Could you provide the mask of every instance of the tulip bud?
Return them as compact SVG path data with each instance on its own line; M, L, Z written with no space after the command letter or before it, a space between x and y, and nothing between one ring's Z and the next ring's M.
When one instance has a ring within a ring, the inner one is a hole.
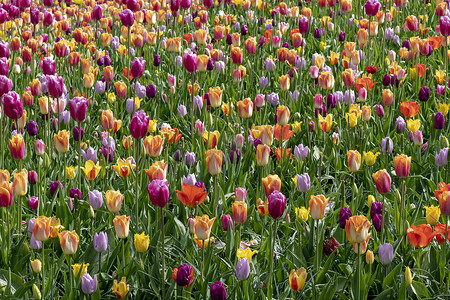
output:
M188 224L190 233L193 234L195 233L195 219L191 217L188 220Z
M405 276L406 286L409 287L412 283L412 274L410 268L407 266L405 269Z
M443 148L447 148L449 147L449 143L448 139L444 136L442 135L439 142L440 143L440 147Z
M367 250L366 255L366 263L371 265L372 263L373 265L374 259L374 255L372 251L371 250Z
M40 260L38 259L34 259L36 260L31 261L31 265L34 272L36 273L40 273L41 271L42 265Z
M33 298L37 300L41 300L41 293L39 289L36 285L37 284L33 284L32 288Z

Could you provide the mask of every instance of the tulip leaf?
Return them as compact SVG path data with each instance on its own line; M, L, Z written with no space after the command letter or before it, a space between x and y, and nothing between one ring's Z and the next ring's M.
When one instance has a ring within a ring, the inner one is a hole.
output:
M22 279L17 275L9 271L4 269L0 269L0 290L4 288L6 288L6 293L8 293L8 288L10 288L11 294L8 295L13 295L17 292L16 291L23 287L24 283Z
M431 296L429 291L425 285L421 282L417 281L413 281L411 286L411 289L415 295L419 298L427 298Z
M322 269L319 273L317 277L317 283L323 283L325 278L326 273L327 274L330 267L335 258L334 254L333 252L328 258L326 262L322 268Z
M336 281L334 277L333 280L329 281L325 287L322 291L320 295L319 300L333 299L331 298L333 298L337 288L338 284L337 279Z
M384 278L383 283L383 289L385 289L389 286L391 286L396 277L399 273L401 269L402 265L400 264L399 264Z
M372 300L380 300L389 299L389 297L391 294L393 290L393 288L391 287L388 288L383 290L383 292L382 292L375 298Z

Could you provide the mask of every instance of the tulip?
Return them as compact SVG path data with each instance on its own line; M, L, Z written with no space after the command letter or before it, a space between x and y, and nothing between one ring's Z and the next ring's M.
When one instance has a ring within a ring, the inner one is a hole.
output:
M438 112L435 114L434 121L434 127L435 129L440 130L444 128L445 124L445 117L443 113L442 112Z
M190 185L186 183L185 182L182 186L181 191L177 191L177 195L179 200L185 205L190 208L194 208L197 205L201 205L199 204L203 203L207 196L207 194L203 187L201 188L194 185Z
M176 282L178 286L187 287L191 284L194 278L194 270L192 266L187 264L183 264L176 268L175 268L172 276Z
M361 156L359 152L355 150L349 150L347 153L348 165L351 172L356 172L359 170L361 162Z
M276 191L280 191L281 187L281 180L278 175L269 175L266 177L261 179L262 183L264 187L265 193L268 198L272 193L272 192Z
M62 77L55 75L50 75L49 78L48 89L51 96L55 98L60 98L62 95L64 91L64 80Z
M316 196L312 195L309 202L309 206L311 210L311 217L315 220L323 219L325 213L325 209L327 204L329 200L329 198L325 198L325 196L324 195L320 195Z
M42 242L47 240L50 236L51 230L50 223L51 219L44 216L40 216L35 219L35 221L33 229L33 234L36 239L37 240Z
M224 231L228 231L228 229L233 229L234 226L233 221L233 220L230 215L223 215L221 219L222 221L222 227Z
M234 221L238 224L241 224L245 222L247 218L247 205L245 202L239 201L235 201L232 205L232 212Z
M346 223L345 229L348 240L353 244L356 243L362 243L366 241L368 233L368 231L370 227L370 223L365 216L361 215L357 215L359 216L353 216L348 219Z
M121 209L124 198L124 196L119 192L121 191L107 190L105 194L108 210L113 213L118 213Z
M87 179L91 181L95 179L98 175L101 169L99 162L98 161L96 165L92 160L89 160L85 162L85 167L81 167L81 168L85 174Z
M194 227L195 233L198 239L203 241L209 239L211 229L214 222L216 218L209 219L209 215L203 215L202 217L196 216L195 219Z
M65 153L68 151L69 147L69 139L70 133L66 130L61 130L63 131L59 131L58 134L54 134L54 143L56 150L60 153Z
M236 266L236 277L240 280L245 280L248 278L250 271L250 266L249 262L247 258L241 258L243 259L239 259Z
M440 17L439 21L440 29L439 27L440 32L443 36L448 37L450 34L450 18L447 16L443 16L441 17Z
M14 173L13 172L14 178L13 184L12 186L15 194L19 196L23 196L27 193L28 181L28 173L26 169L22 169L22 171Z
M387 243L383 244L382 243L379 247L379 257L380 261L383 265L387 265L392 262L393 258L393 247L391 244Z
M31 265L34 272L38 274L39 272L40 274L41 270L42 265L40 260L38 259L34 259L36 260L31 261Z
M146 252L149 246L150 241L150 237L143 232L141 233L143 234L135 234L134 237L134 245L137 252L141 253Z
M340 211L339 220L339 226L343 229L345 228L347 220L351 217L352 217L352 213L350 209L347 207L342 207Z
M3 181L1 182L0 183L0 207L8 207L12 205L13 201L13 189L12 184L7 181Z
M391 186L391 179L389 173L384 169L382 169L373 174L372 175L374 181L376 185L377 191L381 194L386 194L390 192Z
M433 226L437 224L439 220L441 212L439 206L435 206L431 205L432 206L424 206L424 207L426 210L426 219L428 224Z
M216 281L215 283L210 285L210 294L211 300L226 300L228 295L227 294L225 287L221 281Z
M132 62L131 67L131 74L133 77L134 78L138 78L142 77L143 74L145 69L146 61L141 57L135 57Z
M169 186L167 181L166 180L162 180L157 179L153 181L148 185L148 189L149 197L151 201L154 205L162 208L168 203L169 195Z
M85 275L84 273L81 279L81 286L83 293L88 294L92 294L97 291L98 282L97 279L97 275L94 275L93 279L87 272Z
M249 99L251 98L247 98L242 101L238 101L237 103L238 111L239 109L239 114L241 117L242 118L249 118L252 116L253 110L253 102Z
M19 134L12 136L10 140L9 141L9 146L12 158L18 160L20 160L24 158L25 152L25 143L23 137Z
M302 289L305 285L307 274L306 269L302 267L296 271L294 269L290 271L289 278L289 284L292 289L297 292Z
M133 12L129 9L123 9L119 14L120 19L123 25L127 27L131 27L133 25L134 21L134 16Z
M215 149L211 149L206 152L206 162L208 170L211 175L217 175L221 172L223 157L223 152L220 150Z
M118 284L117 280L114 280L113 285L112 291L113 291L117 298L121 299L125 298L130 289L129 285L126 284L126 278L124 277L123 276L121 280Z
M74 231L64 231L58 234L59 238L59 239L62 250L64 254L69 255L75 254L77 250L79 242L79 238L78 234Z
M309 19L304 16L303 16L299 18L299 32L302 34L306 34L304 33L308 32L309 26Z
M268 207L269 213L272 218L276 219L282 216L284 212L286 205L286 198L283 194L276 190L274 190L268 197Z
M268 164L268 162L270 154L270 150L269 146L262 144L261 144L257 146L256 153L256 158L258 166L264 166Z
M85 120L87 110L88 102L86 98L82 97L75 97L69 102L69 106L70 112L72 119L77 122L81 122Z
M369 16L373 17L376 16L379 11L381 7L381 3L376 0L369 0L365 3L364 7L365 9L365 13Z
M129 232L129 228L130 218L131 217L123 215L121 216L119 215L114 218L113 223L115 228L116 234L118 238L123 239L127 238Z
M95 233L93 241L93 247L95 251L100 253L105 252L108 246L108 237L106 233L104 232L98 232L100 233Z
M197 57L195 54L191 53L184 53L183 56L183 64L186 70L190 73L192 73L196 71L197 70L198 60L197 62Z
M297 174L296 177L296 185L299 192L305 192L305 193L310 190L311 185L310 178L308 173L304 173L300 175Z
M411 163L411 157L409 157L403 154L399 155L397 155L394 159L394 165L395 171L397 176L401 178L405 178L409 176L410 169Z
M134 138L139 139L143 138L147 132L150 120L143 110L141 110L134 113L130 124L130 130L131 134Z
M4 93L2 97L3 110L5 115L11 119L16 120L23 116L24 109L23 111L23 106L21 98L16 92L12 91L6 93ZM1 75L0 77L0 84L1 82Z

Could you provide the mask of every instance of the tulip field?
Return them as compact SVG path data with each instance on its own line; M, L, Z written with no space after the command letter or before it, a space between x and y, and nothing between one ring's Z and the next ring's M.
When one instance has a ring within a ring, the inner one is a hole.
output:
M270 299L450 299L450 226L449 132L450 84L449 67L450 51L450 1L432 0L147 0L1 0L0 7L0 299Z

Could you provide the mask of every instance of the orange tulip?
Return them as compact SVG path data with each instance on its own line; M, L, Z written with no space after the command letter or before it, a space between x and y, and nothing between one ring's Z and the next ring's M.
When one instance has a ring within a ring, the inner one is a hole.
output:
M206 154L206 162L208 170L211 175L217 175L221 172L223 157L223 152L220 150L215 149L211 149L207 151L206 150L205 156Z
M445 235L445 227L446 225L441 223L439 223L435 225L434 230L435 235L436 233L436 238L439 244L440 242L440 244L444 243ZM450 226L447 225L447 241L448 239L450 242Z
M420 105L414 102L407 100L409 101L405 101L400 104L400 109L403 115L408 118L411 118L415 116L419 113L420 109Z
M423 224L415 226L413 223L411 227L407 229L407 233L408 239L413 246L418 247L424 247L428 245L431 241L439 232L433 232L433 230L431 226L427 224Z
M287 106L281 105L279 106L278 106L276 111L277 123L278 124L282 126L287 125L289 121L290 113L289 109Z
M54 134L54 143L56 150L60 153L65 153L68 151L69 147L69 138L70 134L69 131L65 130L61 130L63 131L59 131L58 134Z
M204 240L208 240L210 236L210 232L213 224L216 218L209 219L209 215L203 215L202 217L196 216L195 218L194 227L195 233L198 239L204 241Z
M64 231L58 234L59 238L59 239L62 250L64 254L69 255L75 254L77 250L79 242L79 238L78 234L74 231Z
M43 216L40 216L35 219L35 224L33 228L33 233L37 241L46 241L49 237L51 233L51 229L50 224L51 219L47 217Z
M402 155L397 155L394 159L394 165L395 171L397 176L401 178L405 178L409 176L410 169L411 163L411 157L406 156L405 154L400 154Z
M311 195L311 197L309 203L310 210L312 219L316 220L323 219L325 213L325 209L327 204L329 200L329 198L325 198L325 196L323 195L316 195L318 196Z
M260 136L262 143L269 146L272 145L273 141L274 129L274 127L270 125L263 125L259 126L261 131L260 134Z
M347 153L348 165L351 172L356 172L359 170L361 163L361 157L360 153L356 150L349 150Z
M277 56L279 61L282 62L286 61L288 55L288 51L290 51L286 48L282 47L282 48L277 49Z
M145 169L145 171L150 181L150 182L157 179L160 180L164 180L166 177L168 166L168 162L164 162L164 160L160 161L156 161L151 165L149 169Z
M366 252L368 243L371 236L371 233L369 233L365 241L359 244L357 243L353 243L353 249L356 254L358 254L358 244L359 246L359 255L361 255L365 253Z
M357 34L358 43L361 48L362 48L366 47L368 39L368 33L366 29L360 28Z
M241 224L245 222L247 218L247 205L245 202L241 201L235 201L232 205L232 213L234 221L238 224Z
M358 216L353 216L349 218L346 222L346 224L345 229L348 240L352 243L362 243L366 241L367 239L368 231L370 227L370 223L366 217L362 215L356 215Z
M144 152L152 157L158 157L162 152L164 148L164 139L161 135L153 136L149 135L151 136L147 136L144 140Z
M116 89L116 94L119 99L125 99L127 95L127 85L122 81L118 81L114 83L115 91Z
M197 205L201 205L199 204L203 203L207 196L207 194L204 188L201 188L194 185L190 185L186 183L185 182L182 186L181 191L177 191L177 195L179 200L186 206L190 208L194 208Z
M292 159L291 148L282 148L278 147L277 149L276 147L275 153L278 161L280 161L283 154L283 157L288 159Z
M343 82L344 80L344 85L349 88L351 88L354 86L355 82L354 73L353 69L346 69L342 74Z
M238 65L242 64L243 60L243 52L241 48L237 47L232 47L231 52L231 57L234 64Z
M282 91L288 91L290 87L290 79L289 75L283 75L279 77L281 88Z
M223 92L221 88L220 87L216 87L212 88L210 86L209 91L209 100L212 107L216 108L220 106L222 102L222 94Z
M274 191L280 191L281 187L281 180L279 176L275 174L276 175L268 175L268 176L261 179L262 183L264 187L265 193L267 197Z
M207 69L207 65L209 58L209 56L202 54L197 56L198 66L197 70L200 72L205 72Z
M291 138L294 133L294 131L290 130L290 125L288 124L283 126L283 127L279 125L280 124L276 124L275 126L274 135L275 139L279 141L283 138L283 141L285 141ZM281 136L281 129L283 128L283 137L282 138Z
M130 217L125 215L119 216L119 215L114 218L113 222L115 229L117 237L123 239L127 238L129 231L129 229Z
M119 212L121 208L123 203L124 197L119 191L112 190L108 190L105 194L108 210L113 213L115 213Z
M268 207L268 200L267 200L263 202L259 197L256 203L256 204L258 211L262 216L266 216L269 212Z
M108 131L114 128L114 119L113 112L110 110L103 110L101 116L101 124L104 129Z

